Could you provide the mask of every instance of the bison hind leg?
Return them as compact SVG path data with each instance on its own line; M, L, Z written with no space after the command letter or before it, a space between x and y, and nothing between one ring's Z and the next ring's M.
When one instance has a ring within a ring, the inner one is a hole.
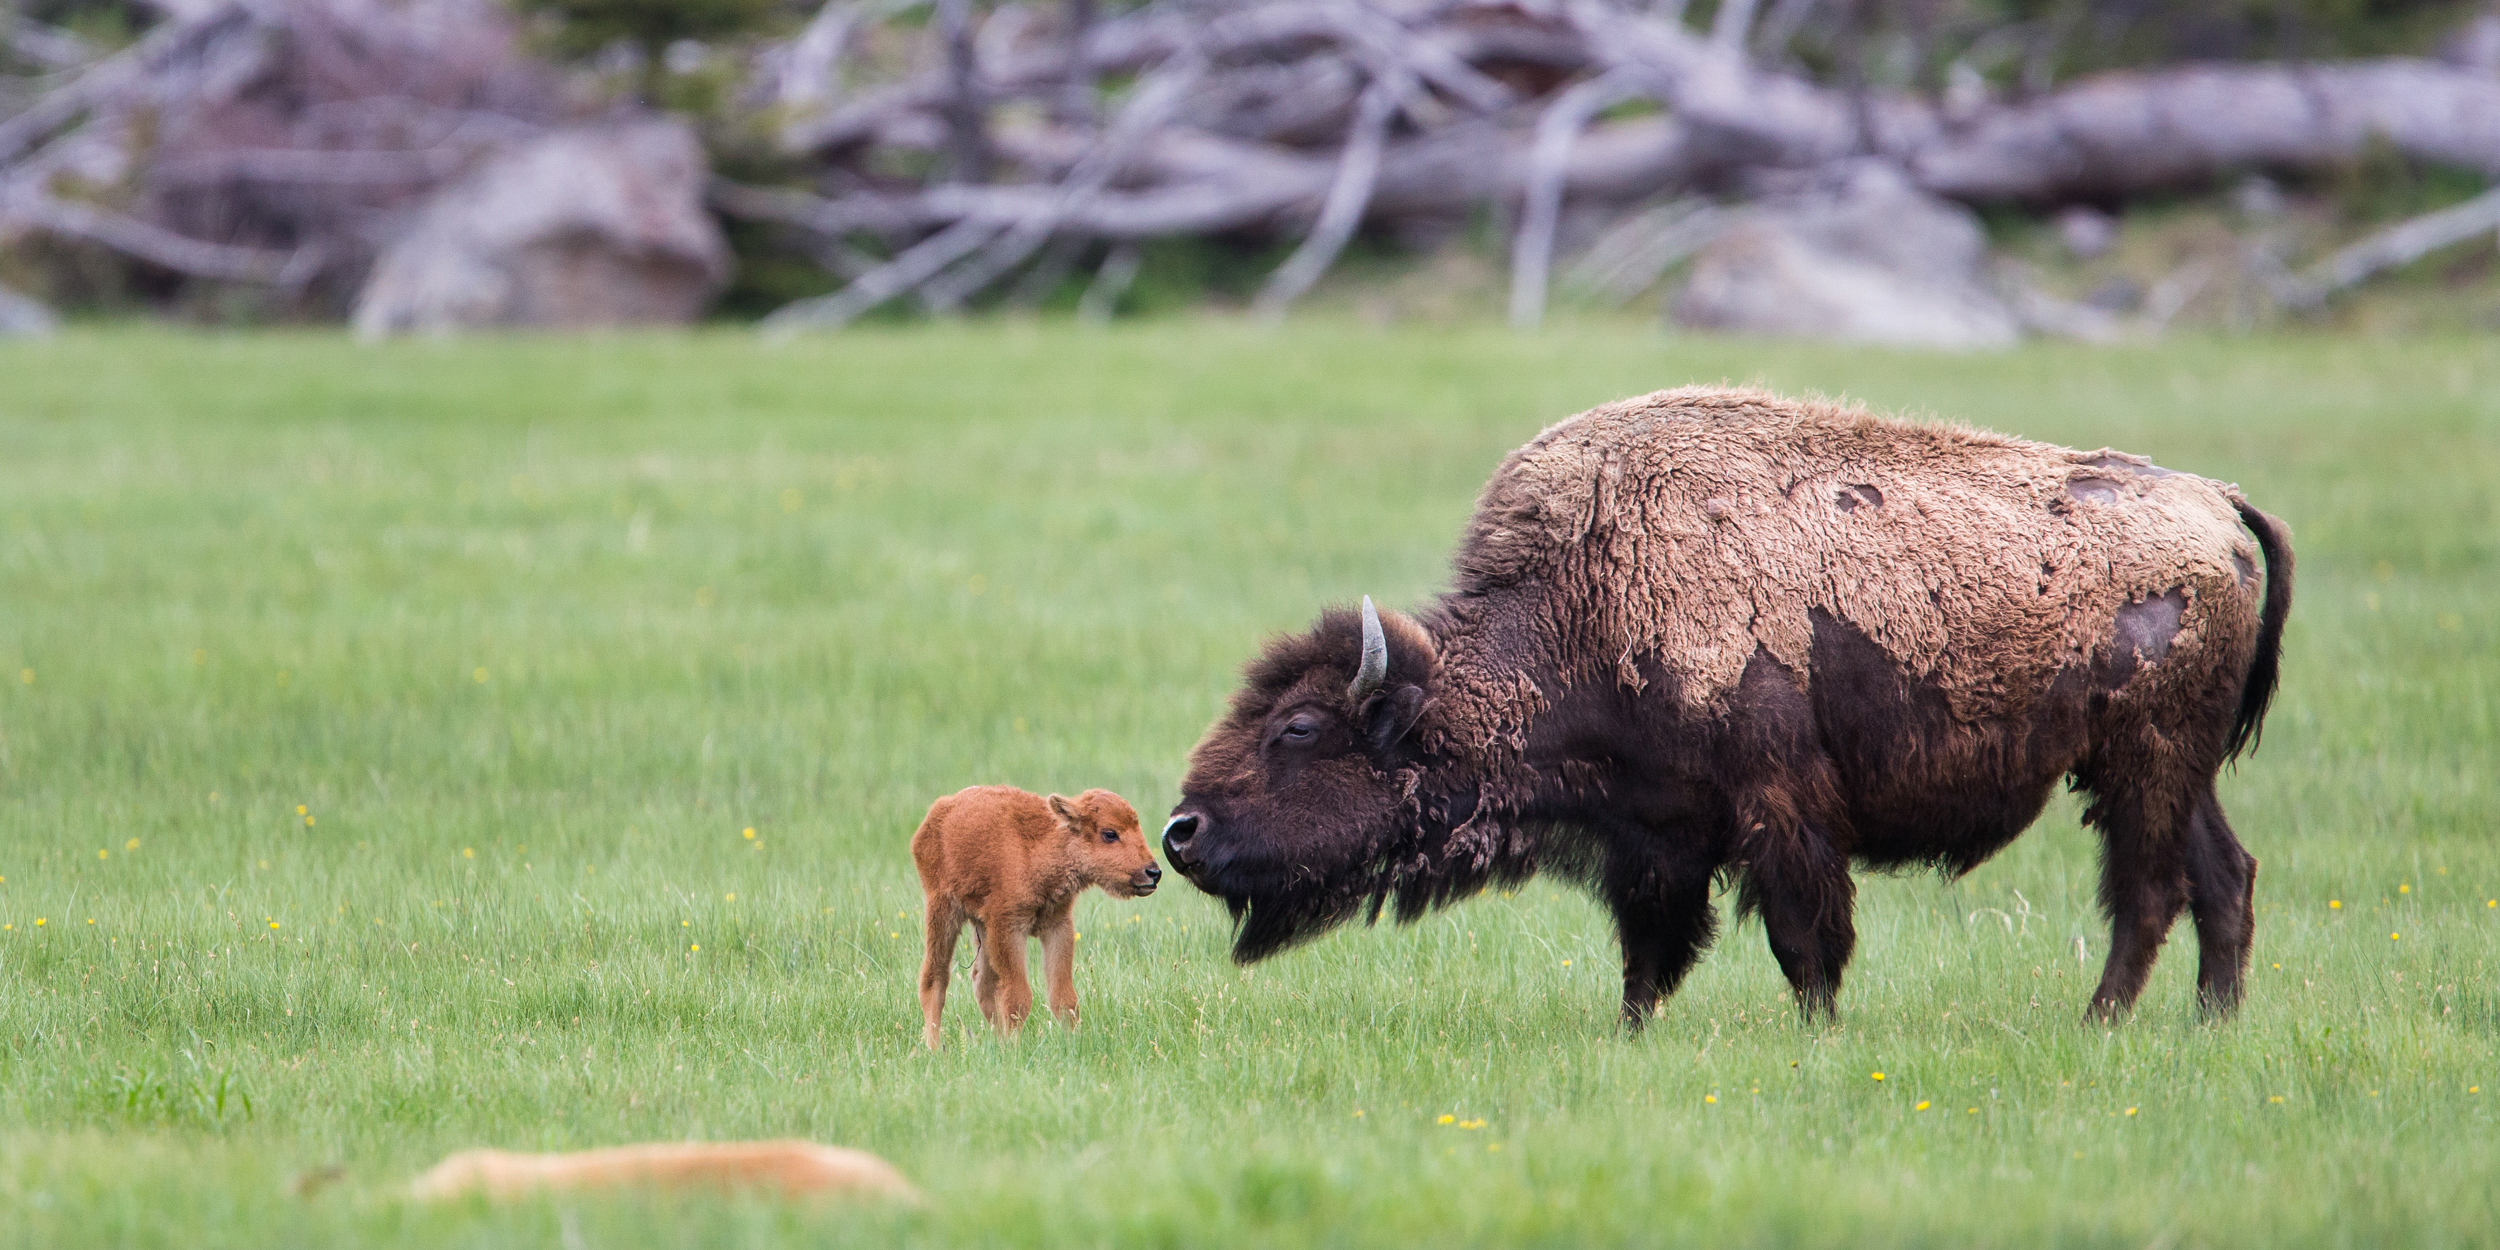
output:
M2087 1010L2087 1020L2107 1024L2131 1012L2171 927L2190 899L2182 845L2188 827L2184 801L2167 787L2124 785L2107 792L2095 785L2095 798L2084 819L2101 833L2103 845L2100 902L2112 925L2110 947L2103 975Z
M2237 840L2210 785L2197 795L2190 810L2186 860L2189 900L2200 944L2199 1001L2201 1011L2210 1018L2228 1018L2240 1002L2253 939L2253 891L2258 863Z

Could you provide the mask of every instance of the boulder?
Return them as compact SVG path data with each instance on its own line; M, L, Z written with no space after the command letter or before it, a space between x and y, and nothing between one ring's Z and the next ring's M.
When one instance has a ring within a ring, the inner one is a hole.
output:
M1970 210L1919 191L1884 166L1868 165L1849 170L1825 185L1766 199L1745 211L1697 255L1685 286L1672 306L1675 320L1690 327L1760 335L1945 348L1982 348L2009 345L2020 336L2020 318L1987 284L1987 240Z
M362 336L499 327L577 328L685 322L697 317L729 274L729 250L703 203L708 164L692 130L676 120L647 121L553 132L498 155L424 202L403 234L384 248L359 298L353 322Z
M0 285L0 339L19 337L45 337L57 327L55 317L45 305Z

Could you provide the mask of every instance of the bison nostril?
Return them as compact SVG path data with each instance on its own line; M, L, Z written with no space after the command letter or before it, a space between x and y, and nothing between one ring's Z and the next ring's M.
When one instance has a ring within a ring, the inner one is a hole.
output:
M1158 883L1163 874L1161 869L1156 866L1150 866L1144 870L1145 879L1151 884Z
M1182 814L1173 816L1167 824L1163 833L1163 840L1167 849L1175 849L1186 846L1196 834L1201 822L1199 817L1193 814Z

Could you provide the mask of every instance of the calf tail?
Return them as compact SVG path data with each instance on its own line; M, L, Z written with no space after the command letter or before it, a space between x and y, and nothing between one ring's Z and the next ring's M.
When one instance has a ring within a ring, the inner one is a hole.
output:
M2245 683L2225 758L2236 759L2244 749L2254 750L2261 738L2262 722L2279 681L2281 637L2292 599L2294 562L2286 527L2277 519L2236 498L2234 503L2241 519L2254 536L2265 561L2265 593L2256 648Z

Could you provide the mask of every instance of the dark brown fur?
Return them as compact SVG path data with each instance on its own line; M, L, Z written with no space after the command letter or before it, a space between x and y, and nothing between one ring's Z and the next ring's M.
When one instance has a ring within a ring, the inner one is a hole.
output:
M1075 900L1086 888L1098 886L1117 897L1135 898L1152 893L1161 877L1132 806L1111 791L1095 789L1071 799L1054 794L1044 798L1012 787L979 785L936 800L913 836L912 853L924 886L926 922L924 963L919 980L926 1046L936 1049L956 941L967 922L975 933L974 985L980 1010L1002 1033L1013 1036L1030 1013L1033 996L1026 972L1026 942L1038 938L1043 945L1049 1008L1069 1028L1078 1024L1079 1008L1073 978Z
M2293 562L2281 525L2218 484L2184 481L2132 458L2080 453L1945 430L1923 452L1949 469L1957 440L1979 455L2024 455L2138 482L2079 504L2063 477L2038 476L2038 534L1968 535L1972 543L2078 543L2074 509L2157 497L2204 535L2196 550L2123 552L2129 568L2188 568L2168 590L2095 587L2088 560L2055 569L2071 596L2109 624L2082 650L2013 657L1994 671L1948 649L1920 672L1806 586L1763 588L1755 602L1804 599L1806 644L1784 662L1766 645L1709 689L1675 653L1592 638L1591 620L1642 621L1611 586L1533 570L1605 567L1573 542L1641 552L1654 541L1636 530L1551 539L1516 520L1536 510L1505 463L1458 558L1457 588L1412 619L1384 613L1390 671L1376 692L1352 701L1361 629L1353 612L1331 611L1309 633L1277 639L1249 667L1231 709L1198 745L1164 841L1168 859L1196 885L1227 900L1240 924L1234 954L1246 963L1393 901L1401 921L1486 887L1556 870L1586 882L1614 913L1624 957L1623 1014L1636 1028L1676 986L1716 934L1711 882L1730 876L1807 1013L1830 1014L1854 943L1852 865L1970 871L2032 823L2061 779L2090 794L2086 818L2104 837L2102 901L2113 921L2112 947L2091 1014L2107 1019L2130 1008L2178 911L2192 908L2201 942L2200 1000L2218 1014L2238 1003L2250 946L2254 861L2237 842L2213 793L2216 772L2255 733L2274 685ZM1831 530L1889 508L1951 516L1969 476L1921 475L1895 465L1864 465L1881 485L1830 492ZM1752 393L1733 395L1826 440L1866 432L1912 442L1920 429L1847 412L1833 417ZM2192 510L2210 505L2246 523L2266 561L2262 612L2249 563ZM1743 495L1698 517L1638 515L1661 548L1745 512ZM1736 420L1724 391L1683 412L1685 393L1657 396L1666 422ZM2008 636L1947 610L1943 637ZM2059 624L2024 602L2038 637L2055 638ZM1966 509L2026 516L1997 495ZM1609 480L1604 488L1631 497L1644 484Z

